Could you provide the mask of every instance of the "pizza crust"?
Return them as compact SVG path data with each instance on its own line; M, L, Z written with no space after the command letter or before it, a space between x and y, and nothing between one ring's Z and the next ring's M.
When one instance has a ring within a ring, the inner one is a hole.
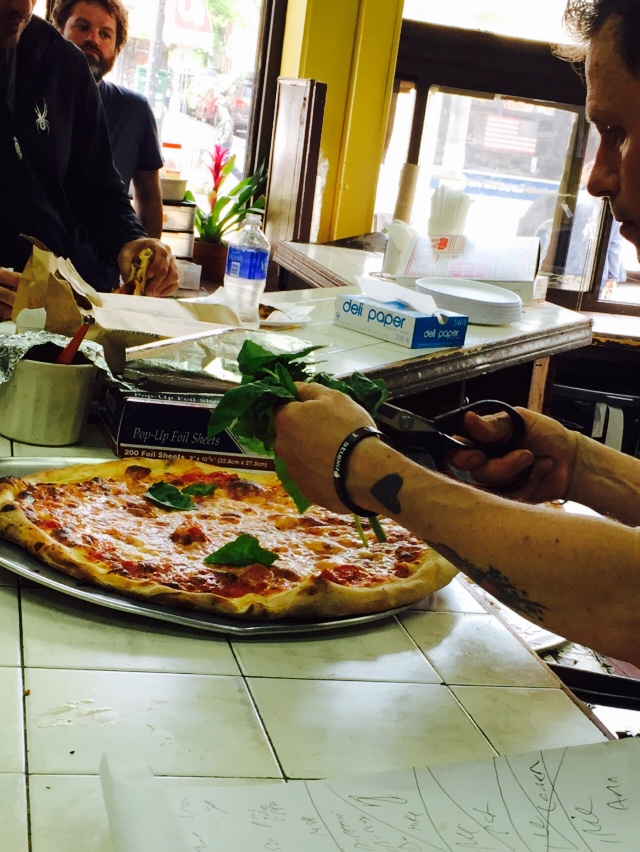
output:
M159 460L145 459L120 459L95 465L79 464L47 471L22 478L10 477L0 481L0 536L15 542L50 566L77 579L88 581L117 592L174 607L181 607L247 619L266 620L285 618L307 620L338 618L386 611L418 601L448 584L458 571L454 566L425 544L419 543L424 551L408 577L394 577L366 586L335 582L317 573L305 576L292 587L263 594L250 592L239 597L230 597L212 592L198 592L175 588L151 579L138 578L132 579L88 558L83 548L75 548L57 540L26 517L19 494L33 484L61 486L97 480L134 481L139 474L145 485L171 477L180 477L196 471L204 475L224 471L211 465L184 459ZM274 473L235 472L240 479L258 483L267 488L279 487ZM284 542L288 541L285 529L274 533ZM186 513L168 511L170 518L186 517ZM229 540L237 536L238 528L229 528ZM250 493L245 501L237 501L240 508L252 500ZM283 501L282 514L293 514ZM338 517L323 510L316 511L330 517ZM212 566L222 572L226 566Z

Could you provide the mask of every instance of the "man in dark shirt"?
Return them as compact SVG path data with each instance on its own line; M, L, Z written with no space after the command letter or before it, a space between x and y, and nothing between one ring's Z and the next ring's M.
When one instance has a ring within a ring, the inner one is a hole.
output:
M120 0L57 0L52 13L52 21L65 38L77 45L84 52L98 86L106 116L115 165L125 185L133 195L133 205L148 235L160 239L162 230L162 201L159 175L163 162L155 118L147 100L143 95L103 79L112 69L117 57L126 43L128 32L128 13ZM110 274L96 262L85 243L80 249L76 249L74 260L80 272L98 289L110 290L117 286L118 280L117 268Z
M133 259L147 246L154 255L148 271L146 295L165 296L178 288L178 274L171 252L163 243L147 236L128 199L124 185L115 168L104 114L99 94L84 56L49 25L32 14L36 0L0 0L0 52L7 63L6 94L0 101L0 267L0 319L9 319L19 275L30 255L30 244L22 235L34 236L59 256L71 257L76 227L83 226L95 252L106 263L116 261L123 280L128 280Z

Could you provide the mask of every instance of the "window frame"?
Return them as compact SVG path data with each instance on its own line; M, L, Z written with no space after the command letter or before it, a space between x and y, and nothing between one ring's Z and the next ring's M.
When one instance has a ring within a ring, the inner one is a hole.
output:
M580 64L574 65L556 56L550 44L408 20L403 20L395 76L395 90L409 82L416 87L416 96L406 162L418 164L429 87L436 86L479 92L494 92L520 99L537 100L578 107L584 110L586 95L583 70ZM612 217L609 205L603 205L593 266L587 288L583 292L549 288L546 297L548 301L572 309L634 315L640 315L640 306L605 300L599 298L600 281L604 267ZM577 152L576 167L569 173L567 188L577 190L582 161ZM574 151L582 150L580 138L575 140Z

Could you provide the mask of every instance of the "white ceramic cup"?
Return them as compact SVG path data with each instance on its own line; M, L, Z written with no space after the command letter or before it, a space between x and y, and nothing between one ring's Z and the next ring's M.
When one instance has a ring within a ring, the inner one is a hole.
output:
M86 418L97 368L94 364L61 365L21 359L8 382L0 384L0 434L15 441L44 446L61 446L73 444L79 441Z

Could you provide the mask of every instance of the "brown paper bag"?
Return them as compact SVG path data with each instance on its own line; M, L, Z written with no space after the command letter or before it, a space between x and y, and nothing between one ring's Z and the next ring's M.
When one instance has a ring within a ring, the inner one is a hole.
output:
M92 318L87 338L103 346L107 362L114 373L122 373L125 364L127 347L139 345L155 340L192 334L207 330L213 333L231 328L237 323L234 314L223 304L200 306L165 298L133 296L113 293L99 293L83 280L70 261L55 255L33 238L29 238L33 244L32 254L21 276L12 315L13 322L23 308L44 308L47 313L45 330L71 336L88 317Z
M21 276L12 313L12 320L16 323L16 318L22 309L31 309L44 308L47 313L45 331L71 336L83 322L83 317L93 306L86 295L74 289L69 280L74 278L82 280L69 261L59 258L35 239L29 238L33 244L32 254Z

